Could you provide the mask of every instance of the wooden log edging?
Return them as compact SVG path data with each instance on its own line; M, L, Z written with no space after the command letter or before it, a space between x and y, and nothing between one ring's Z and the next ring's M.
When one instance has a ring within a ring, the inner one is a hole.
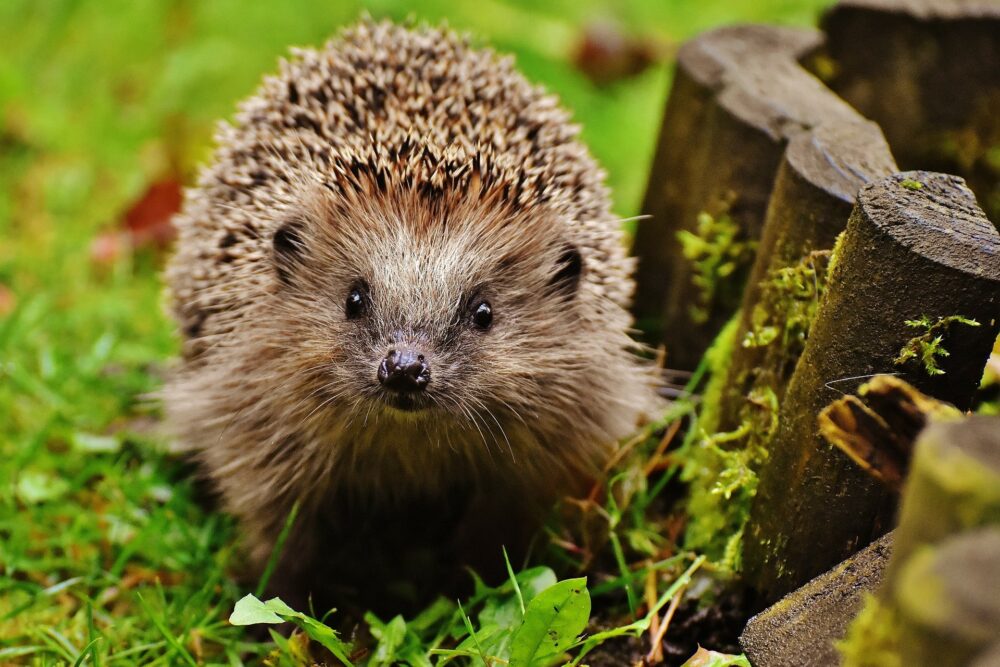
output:
M910 171L867 185L860 192L805 349L788 387L767 464L763 467L746 534L744 549L745 580L762 608L837 563L889 529L894 506L887 491L821 438L816 417L823 407L873 374L897 372L923 392L966 409L970 402L1000 328L1000 235L979 209L971 192L957 176ZM918 362L897 366L901 351L915 341L929 344L938 337L950 356L932 355L942 373L931 374ZM953 324L934 329L954 316L975 320L979 325ZM928 326L912 327L926 318Z
M1000 225L1000 167L990 155L1000 144L1000 39L1000 4L993 0L841 0L824 15L821 26L827 36L824 52L808 64L826 80L830 87L867 117L879 122L902 168L932 169L964 176L994 224Z
M892 550L892 536L891 532L825 573L817 577L749 620L740 637L740 644L754 667L826 667L837 664L839 659L836 643L843 638L852 620L861 609L866 595L874 593L881 584Z
M900 656L903 665L933 665L937 667L964 667L1000 638L1000 526L969 532L950 538L937 546L919 551L908 560L900 573L894 592L894 603L898 611L900 627Z
M827 123L792 139L784 154L771 197L761 242L743 297L733 353L722 387L716 430L729 431L739 427L748 404L746 398L755 388L769 388L779 405L804 346L810 322L824 284L829 256L837 236L845 229L858 190L867 183L897 171L887 144L878 127L868 122Z
M689 522L685 535L686 546L724 559L739 568L740 535L755 491L755 474L766 457L785 389L803 348L824 284L834 239L845 228L857 192L865 183L897 171L879 127L865 120L837 120L799 133L790 140L782 158L769 203L763 233L737 319L714 343L723 349L710 364L711 376L695 435L699 440L683 472L683 480L689 483ZM746 470L735 478L731 472L736 466ZM719 451L733 452L732 459Z
M985 526L1000 526L1000 417L973 416L961 421L936 423L929 426L921 433L916 445L911 470L903 496L896 538L896 555L886 577L888 587L894 586L900 565L908 561L919 548L938 543L950 536L970 529Z
M890 656L899 665L933 665L943 667L997 664L988 662L1000 643L1000 417L974 416L963 420L933 423L922 432L916 443L911 473L903 495L899 526L894 532L895 546L878 595L851 627L845 649L846 667L870 666L872 655Z
M650 342L665 342L670 368L693 369L711 341L740 304L745 279L753 259L753 245L759 239L773 183L787 140L802 132L829 123L864 123L860 115L799 65L799 61L818 48L822 39L816 31L742 24L708 32L682 45L641 212L652 217L639 223L634 246L639 260L634 311L639 327L645 331ZM725 276L699 276L677 235L682 232L695 237L700 232L711 236L703 241L722 256Z

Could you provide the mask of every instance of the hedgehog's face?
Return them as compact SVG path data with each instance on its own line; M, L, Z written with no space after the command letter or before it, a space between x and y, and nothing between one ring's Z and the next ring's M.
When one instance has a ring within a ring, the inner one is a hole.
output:
M477 419L518 412L517 407L536 403L574 371L583 373L587 363L571 348L581 319L581 276L585 265L577 247L557 235L552 220L515 220L506 226L453 217L443 224L384 215L359 222L355 211L348 218L292 219L277 230L273 244L274 270L283 307L300 309L301 334L286 346L300 346L310 365L321 369L326 386L334 390L340 402L404 419L440 419L442 411L474 425Z

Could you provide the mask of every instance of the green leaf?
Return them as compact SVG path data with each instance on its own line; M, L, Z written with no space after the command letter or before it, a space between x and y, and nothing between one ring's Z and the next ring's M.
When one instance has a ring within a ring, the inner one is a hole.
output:
M708 650L700 646L696 653L684 663L683 667L751 667L748 659L743 655L738 655L726 654Z
M550 587L535 597L527 606L524 619L512 638L510 662L511 667L545 665L555 662L585 629L590 614L591 604L589 593L586 587L586 578L578 578L560 582Z
M495 644L500 637L499 636L505 633L505 629L494 625L484 625L478 630L472 630L469 634L456 648L458 650L471 650L475 649L485 655L489 654L486 648L489 645Z
M556 583L558 578L550 568L543 566L523 570L486 598L483 608L478 615L480 628L491 625L512 629L522 620L524 615L522 603L526 605L533 598ZM516 580L517 587L512 586Z
M513 596L505 598L488 598L485 602L483 608L478 615L479 626L483 628L490 626L511 629L515 628L523 618L518 598Z
M539 566L524 570L517 574L516 578L519 584L526 605L539 594L557 583L557 578L554 572L549 567L543 566Z
M285 621L279 616L270 608L268 603L263 602L250 593L237 602L229 619L230 624L241 626L266 623L271 624L277 624Z
M267 608L275 613L285 617L301 617L303 615L293 609L285 603L279 598L275 597L268 600L264 603Z
M407 626L404 618L400 615L395 616L389 623L383 623L371 614L366 614L365 618L369 625L371 633L379 641L372 656L372 665L390 665L396 662L398 648L402 647L407 631Z
M448 620L454 615L456 608L455 603L443 597L439 597L428 607L407 623L408 629L419 637L423 637L426 632L437 629L440 624Z
M312 639L326 648L345 664L352 665L347 657L351 647L341 640L333 629L321 622L291 608L278 597L262 602L250 593L237 602L229 620L233 625L248 625L264 623L274 624L289 621L293 622Z
M309 637L326 648L336 657L348 666L352 664L347 657L350 650L350 645L341 640L333 629L318 621L296 611L296 617L291 619L304 630Z

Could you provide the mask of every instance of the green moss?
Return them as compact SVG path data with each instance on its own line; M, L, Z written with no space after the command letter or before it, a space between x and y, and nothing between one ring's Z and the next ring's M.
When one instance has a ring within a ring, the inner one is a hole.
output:
M689 314L693 322L700 324L708 321L710 314L715 303L722 283L751 261L756 246L755 242L741 239L741 229L726 212L715 216L703 211L697 215L696 232L684 230L677 233L684 257L692 263L692 282L699 292L698 302L690 307Z
M983 400L975 409L976 413L986 415L1000 415L1000 363L996 363L1000 360L1000 337L998 337L994 344L991 360L986 366L980 382L980 388L984 396L992 396L992 399Z
M932 376L946 373L938 365L938 359L948 357L949 353L943 346L943 342L952 324L960 324L976 327L981 326L978 321L957 315L942 317L933 321L925 315L916 320L908 320L904 322L909 327L921 330L921 334L910 339L903 347L893 362L899 366L912 362L918 362L927 374Z
M841 654L843 667L903 667L899 651L899 629L897 617L893 610L880 602L874 595L867 594L861 610L848 629L847 636L835 645Z
M741 313L737 312L723 328L705 354L709 376L709 380L702 394L701 407L698 417L698 429L692 429L692 434L699 430L707 433L711 433L717 430L719 421L718 410L721 404L729 370L732 360L741 317Z
M706 354L712 376L703 395L703 406L696 428L692 429L685 444L686 459L681 479L689 483L689 498L687 506L689 522L685 535L685 546L704 552L724 569L736 571L740 568L741 541L743 529L757 485L756 469L766 458L766 445L777 426L777 399L773 392L765 388L752 391L739 428L725 432L718 432L718 413L738 332L739 313L722 331Z
M779 341L785 357L796 358L800 355L816 312L820 296L825 288L832 251L813 251L791 266L772 271L753 313L751 329L747 333L741 343L744 347L761 347Z
M691 483L688 510L690 521L685 536L685 545L690 549L702 551L718 562L723 569L738 571L740 567L742 533L758 483L757 470L767 458L767 445L778 425L777 400L772 390L764 388L754 390L748 398L748 407L739 426L731 431L708 434L703 430L695 443L681 478Z
M706 353L706 360L711 377L702 395L701 407L694 427L689 430L687 438L682 448L685 458L681 479L689 483L689 497L687 507L689 522L685 537L686 545L714 546L708 556L717 560L723 557L724 547L716 537L724 532L732 522L726 516L725 508L718 497L712 494L710 490L716 476L725 464L718 457L714 449L701 443L718 430L719 411L739 327L740 316L738 312L722 330Z
M688 527L685 536L685 546L702 551L718 561L722 567L736 571L740 570L743 530L758 483L757 472L767 459L769 444L778 426L779 403L787 377L802 351L827 281L832 251L813 251L791 266L773 270L762 286L761 297L752 314L750 330L738 342L738 318L734 319L717 339L709 353L710 382L705 392L698 427L689 436L690 455L681 477L689 482ZM740 409L738 426L730 431L719 431L719 410L728 385L744 386L745 378L730 378L731 351L737 342L743 347L769 347L764 367L754 369L752 385Z

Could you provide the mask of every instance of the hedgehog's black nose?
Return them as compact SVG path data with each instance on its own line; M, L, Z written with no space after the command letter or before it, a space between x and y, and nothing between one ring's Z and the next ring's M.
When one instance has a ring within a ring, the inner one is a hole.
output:
M380 382L385 388L400 392L414 392L423 390L430 381L430 369L423 355L409 349L390 350L379 366L377 375Z

